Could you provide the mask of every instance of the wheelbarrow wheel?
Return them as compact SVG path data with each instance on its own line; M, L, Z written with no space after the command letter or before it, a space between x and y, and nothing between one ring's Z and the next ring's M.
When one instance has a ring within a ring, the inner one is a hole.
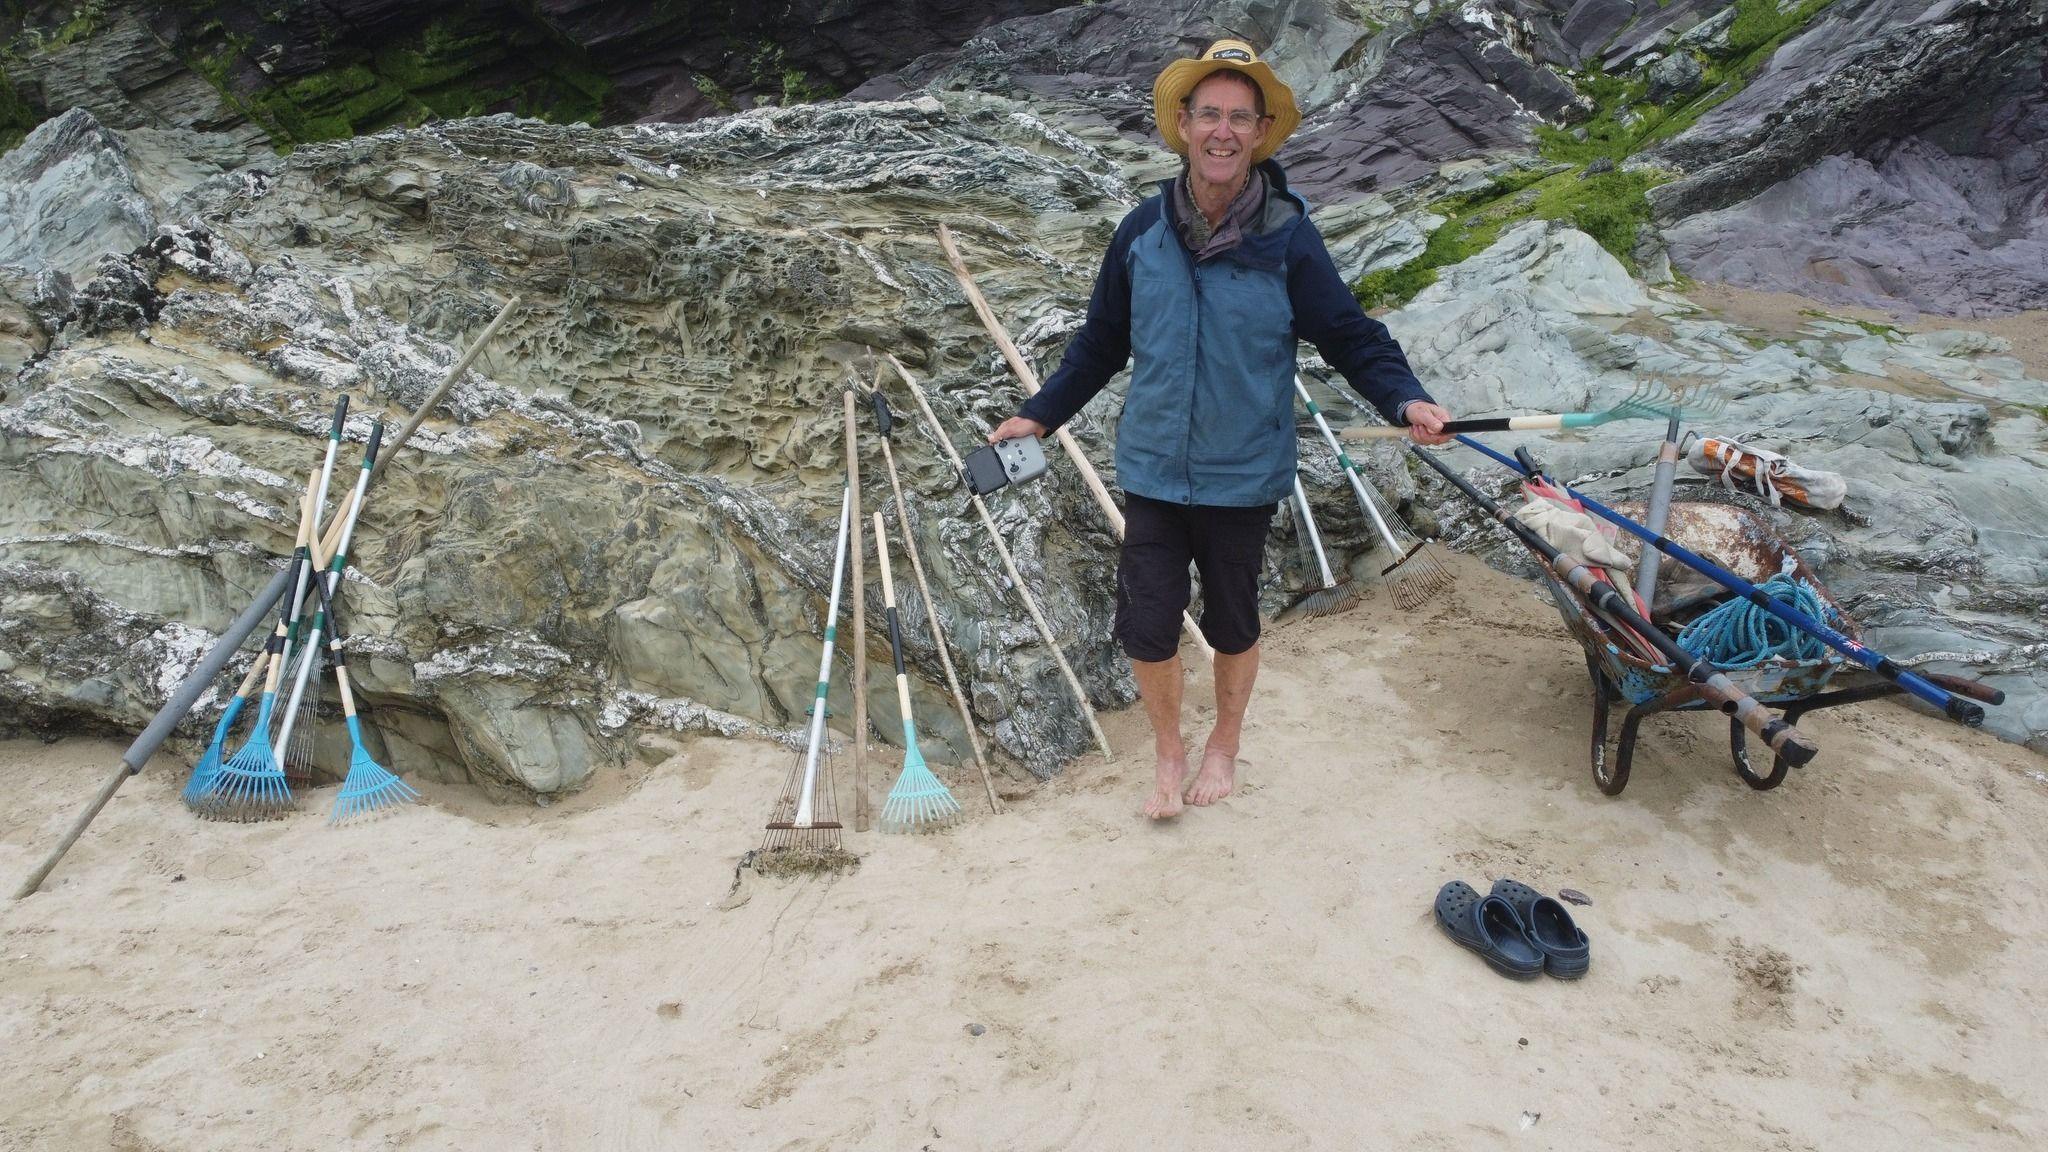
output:
M1597 787L1608 796L1617 796L1625 789L1629 774L1628 758L1620 756L1609 757L1607 746L1607 732L1611 700L1618 696L1618 690L1590 654L1587 658L1587 667L1594 687L1594 706L1590 747L1592 775Z
M1754 790L1767 791L1778 787L1787 776L1789 765L1782 757L1774 754L1771 772L1766 775L1758 774L1752 766L1747 747L1746 732L1740 720L1730 719L1730 746L1736 774Z

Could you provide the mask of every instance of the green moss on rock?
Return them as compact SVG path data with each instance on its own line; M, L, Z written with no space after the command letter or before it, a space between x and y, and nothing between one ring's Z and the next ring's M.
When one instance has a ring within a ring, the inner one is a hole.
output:
M1651 220L1646 191L1672 177L1654 170L1585 172L1598 161L1616 164L1692 125L1706 112L1739 92L1785 42L1797 34L1834 0L1804 0L1780 11L1779 0L1737 0L1737 14L1727 34L1727 45L1705 62L1698 96L1665 108L1646 102L1647 78L1609 75L1598 69L1572 77L1580 92L1594 101L1594 115L1574 128L1536 127L1539 151L1546 160L1574 166L1574 171L1552 175L1514 175L1477 192L1446 198L1431 205L1430 210L1453 218L1431 235L1423 254L1398 268L1369 273L1353 287L1365 305L1400 305L1435 281L1436 270L1484 250L1510 225L1529 219L1564 220L1593 238L1635 272L1631 254L1638 228ZM1532 186L1536 195L1517 195Z
M187 59L194 70L270 132L279 149L376 131L397 124L412 126L434 118L457 118L503 110L560 123L598 121L610 91L610 81L588 63L579 49L534 26L498 26L470 13L433 21L413 37L364 54L338 55L327 68L282 79L251 91L236 91L259 72L242 64L248 41L231 38ZM537 71L541 74L519 83L491 82L491 76ZM217 24L199 28L199 38L222 35Z
M7 75L4 65L0 65L0 153L10 150L22 141L26 135L40 121L34 111L13 87Z
M1438 269L1457 263L1490 247L1508 228L1531 219L1567 222L1599 243L1633 272L1632 252L1637 227L1651 219L1646 191L1670 178L1666 173L1648 170L1600 172L1587 177L1579 170L1550 173L1537 169L1498 179L1484 191L1447 197L1430 205L1431 211L1451 217L1430 235L1423 254L1399 267L1369 273L1353 289L1366 307L1399 306L1436 281Z

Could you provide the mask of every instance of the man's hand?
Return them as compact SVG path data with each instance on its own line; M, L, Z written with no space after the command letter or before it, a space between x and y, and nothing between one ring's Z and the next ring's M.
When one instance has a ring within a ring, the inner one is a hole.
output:
M1423 401L1418 401L1408 405L1401 415L1406 420L1410 438L1421 445L1437 445L1449 443L1452 438L1442 433L1442 427L1453 418L1446 409L1434 403Z
M1043 438L1050 431L1042 424L1024 416L1013 416L990 433L987 439L989 443L993 444L999 441L1026 437Z

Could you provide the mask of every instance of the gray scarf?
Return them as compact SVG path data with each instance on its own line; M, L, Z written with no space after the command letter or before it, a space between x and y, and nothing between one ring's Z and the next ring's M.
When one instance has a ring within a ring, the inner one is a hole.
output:
M1194 202L1186 168L1174 180L1174 192L1179 212L1182 238L1198 262L1229 250L1241 242L1245 230L1263 209L1266 192L1266 178L1256 169L1251 171L1244 187L1232 201L1219 224L1212 227Z

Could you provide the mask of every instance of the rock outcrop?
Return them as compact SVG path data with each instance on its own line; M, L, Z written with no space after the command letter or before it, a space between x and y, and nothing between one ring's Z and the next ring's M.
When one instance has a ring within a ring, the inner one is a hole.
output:
M1149 97L1150 80L1170 59L1220 36L1241 37L1259 45L1304 106L1305 122L1289 145L1291 183L1317 203L1340 203L1376 188L1391 190L1430 176L1444 163L1532 145L1531 117L1570 122L1591 108L1555 68L1567 55L1546 24L1514 3L1489 0L1417 15L1398 7L1378 12L1385 24L1362 23L1346 8L1316 0L1208 5L1195 9L1149 0L1111 0L997 24L957 49L930 55L854 91L853 97L893 98L922 87L993 92L1056 107L1062 119L1099 120L1137 141L1154 140Z
M46 116L83 107L110 127L187 128L284 146L445 117L512 112L566 122L685 121L771 103L799 103L833 96L935 47L956 45L993 20L1052 8L1066 0L908 5L870 0L805 0L777 5L677 4L654 0L541 0L537 3L361 0L292 5L240 0L177 6L100 0L88 5L38 3L0 18L0 41L16 45L7 73L25 101Z
M311 148L195 190L175 224L130 256L103 258L50 349L11 382L1 411L10 497L0 515L4 615L39 625L10 635L0 692L19 714L136 723L160 697L123 632L26 610L76 573L141 627L219 628L286 545L300 473L317 458L316 427L337 390L358 398L349 436L359 443L374 412L403 413L504 297L518 290L534 301L388 474L366 514L351 591L365 697L401 764L540 794L576 785L616 751L626 724L787 729L807 707L840 469L838 394L850 372L868 379L867 346L889 348L933 378L935 402L963 441L1016 402L937 257L930 226L949 218L983 259L1040 261L1023 282L992 274L989 291L1023 325L1038 317L1013 305L1057 278L1070 305L1099 239L1084 222L1128 194L1093 149L1003 110L928 101L743 117L696 128L581 130L484 120ZM900 452L919 512L918 529L990 730L1009 753L1045 771L1087 741L1048 658L964 522L950 476L913 439ZM1106 706L1129 696L1105 642L1107 604L1080 590L1104 584L1106 541L1075 484L1042 484L1004 507L1019 558L1076 647L1071 655ZM939 757L960 735L936 693L923 703ZM914 602L908 615L913 658L934 661ZM875 715L894 715L878 677ZM111 677L88 688L88 663Z
M2044 38L2048 38L2048 4L2040 0L1852 0L1829 6L1805 31L1774 52L1759 74L1740 91L1651 155L1653 162L1678 169L1686 175L1653 191L1652 202L1663 219L1676 220L1743 200L1825 158L1855 151L1885 139L1909 136L1983 104L2029 68L2038 76Z
M1283 157L1348 277L1412 260L1442 222L1420 196L1478 191L1526 161L1538 125L1566 126L1592 110L1566 69L1726 47L1723 6L1488 1L1421 14L1389 4L1233 3L1190 12L1151 0L1110 0L1008 19L836 101L668 125L562 126L504 116L443 121L247 159L248 126L194 101L185 120L147 111L176 101L177 75L124 92L136 111L119 132L81 111L50 121L0 163L0 542L0 720L41 729L137 725L290 548L294 505L335 393L355 396L348 443L412 409L507 296L529 302L374 489L346 589L363 698L386 762L510 795L547 796L578 788L649 728L790 735L810 702L840 479L839 391L878 378L871 348L903 357L962 446L1014 410L1019 395L939 257L932 229L948 222L1024 352L1048 372L1079 323L1091 278L1114 223L1174 161L1152 141L1147 83L1162 61L1218 34L1266 45L1309 113ZM1791 341L1717 322L1640 283L1586 235L1540 222L1513 229L1386 318L1433 389L1462 414L1602 408L1647 379L1716 385L1737 400L1708 430L1742 434L1853 478L1843 515L1777 514L1880 645L1989 676L2015 696L1993 719L2001 734L2041 746L2048 722L2042 595L2046 384L1982 334L1913 336L1816 317ZM1987 312L2040 298L2039 59L2025 54L2034 6L1975 1L1917 8L1919 41L1867 24L1901 0L1844 1L1834 27L1869 31L1861 45L1794 37L1754 83L1814 97L1774 118L1737 95L1658 153L1691 171L1662 204L1729 203L1641 237L1687 273L1796 289L1830 278L1847 301ZM914 416L897 439L917 537L978 718L1001 752L1044 774L1089 743L1057 674ZM1002 526L1098 706L1128 703L1134 690L1108 638L1113 542L1074 475L1056 464L1052 478L995 500ZM1928 112L1924 132L1857 135L1919 67L1968 58L2001 78L1983 116ZM1627 424L1543 443L1551 463L1607 495L1637 494L1648 481L1648 435ZM1388 444L1358 454L1393 505L1480 545L1479 531ZM1363 560L1372 536L1313 434L1301 462L1338 562ZM940 763L964 749L914 593L904 609L920 711ZM542 5L588 51L654 51L637 6ZM1118 385L1073 425L1107 475ZM1265 586L1269 608L1304 578L1282 520ZM340 6L387 33L418 17L403 5ZM1962 27L2009 31L2006 45L1958 45ZM886 736L895 706L880 676L870 710ZM631 98L653 108L662 78L648 71ZM900 413L915 413L898 379L880 374ZM887 506L870 456L868 506ZM975 24L968 7L930 18Z
M0 156L0 250L13 263L77 277L90 270L104 253L132 250L154 234L157 217L149 200L139 191L126 157L126 144L83 110L74 110L44 125L20 147Z
M2008 82L2012 90L1931 132L1881 140L1850 152L1828 156L1744 202L1681 219L1664 230L1673 258L1690 276L1911 314L1921 311L1950 316L1992 316L2048 307L2048 98L2048 77L2038 56Z

